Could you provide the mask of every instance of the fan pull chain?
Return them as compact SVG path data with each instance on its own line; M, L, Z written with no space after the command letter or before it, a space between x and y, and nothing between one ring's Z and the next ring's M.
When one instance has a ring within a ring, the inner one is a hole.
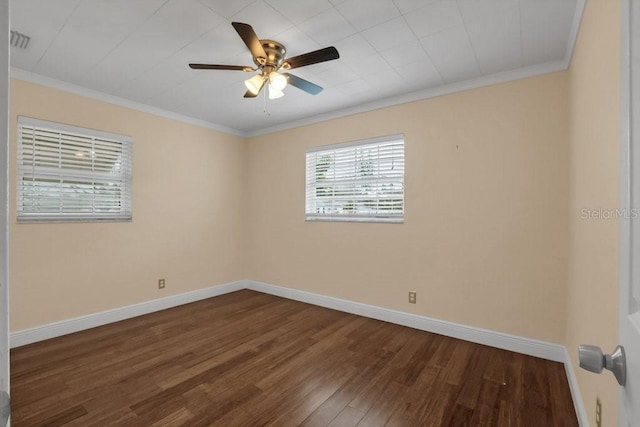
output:
M266 115L270 117L270 113L267 108L267 90L265 90L261 93L263 93L263 111ZM267 87L266 89L268 89Z

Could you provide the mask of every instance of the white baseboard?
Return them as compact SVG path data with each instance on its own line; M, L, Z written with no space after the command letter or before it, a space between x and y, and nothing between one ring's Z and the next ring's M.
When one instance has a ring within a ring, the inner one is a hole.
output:
M564 365L578 421L581 427L588 427L589 423L571 360L565 346L557 344L480 328L370 305L356 302L312 293L251 280L244 280L244 287L253 290L307 303L384 321L489 346L563 363Z
M589 427L589 422L588 417L580 391L576 375L571 358L566 348L564 349L565 355L564 366L574 405L579 424L582 427Z
M251 280L238 281L154 300L14 332L10 334L10 347L13 348L150 313L244 289L248 289L285 298L388 322L502 349L563 363L564 365L576 412L580 426L588 426L588 420L571 360L566 348L562 345L461 324L352 301L313 293Z
M13 348L60 336L96 327L142 315L201 300L244 289L244 280L210 287L194 291L166 297L114 309L31 328L10 333L10 347Z
M243 289L249 289L277 296L406 326L455 338L555 361L564 363L566 359L566 349L562 345L504 333L390 309L270 284L251 280L242 280L234 282L210 287L194 291L153 300L79 317L14 332L10 336L10 344L12 348L123 320Z
M565 362L565 349L562 345L465 325L414 314L389 309L357 302L336 298L250 280L245 280L245 287L249 289L311 304L393 323L472 342L559 362Z

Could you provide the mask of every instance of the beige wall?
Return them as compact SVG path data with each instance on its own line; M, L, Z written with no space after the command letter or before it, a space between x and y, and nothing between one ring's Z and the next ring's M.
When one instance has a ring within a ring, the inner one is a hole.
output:
M612 210L618 207L619 141L620 5L618 0L588 0L569 73L570 115L571 130L570 147L569 265L566 345L572 358L591 425L595 425L595 398L599 395L603 403L603 425L610 426L616 425L617 384L609 374L597 376L579 369L577 362L577 345L582 344L595 344L610 352L617 345L618 317L618 224L616 220L581 220L581 209L596 209Z
M248 167L249 211L248 234L248 278L284 286L554 342L563 342L565 330L568 173L567 73L556 73L398 106L250 139ZM395 133L404 133L406 148L406 215L404 224L375 224L304 222L305 148ZM408 304L407 291L417 290L418 304Z
M251 141L17 80L12 80L11 121L23 115L134 136L134 221L127 223L19 224L15 220L15 181L11 181L12 309L11 327L13 331L235 280L249 278L559 343L564 339L566 266L567 166L567 73L558 73L417 102L251 139ZM305 223L304 218L304 148L392 133L406 134L406 219L404 224ZM418 305L407 304L407 291L418 291ZM167 290L157 291L157 278L167 279ZM16 139L13 125L12 150Z
M15 177L11 174L10 242L11 246L11 330L14 331L236 280L243 278L242 228L244 211L246 142L241 138L17 80L11 80L11 149L15 154L17 114L128 135L134 138L133 201L133 222L123 223L16 224ZM166 288L163 292L156 288L158 278L166 278Z

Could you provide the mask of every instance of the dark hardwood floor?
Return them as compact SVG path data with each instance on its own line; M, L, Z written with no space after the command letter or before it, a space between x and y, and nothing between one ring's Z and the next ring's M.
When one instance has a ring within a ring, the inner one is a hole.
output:
M577 422L563 366L560 364L251 291L245 290L11 350L12 421L14 426L210 426L304 425L309 426L577 426Z

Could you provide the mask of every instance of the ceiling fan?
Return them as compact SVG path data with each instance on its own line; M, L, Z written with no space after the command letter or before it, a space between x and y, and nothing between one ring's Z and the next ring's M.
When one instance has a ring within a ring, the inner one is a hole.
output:
M232 70L249 72L258 71L260 72L244 82L248 90L243 97L248 98L255 98L267 83L269 88L269 99L281 98L285 94L281 91L289 84L313 95L320 93L324 88L313 83L289 73L279 73L281 69L288 70L327 61L338 59L339 54L336 48L332 46L289 58L285 58L286 50L282 44L272 40L259 39L251 26L245 23L233 22L232 25L247 46L251 53L256 67L246 66L190 63L189 67L193 69L220 70Z

